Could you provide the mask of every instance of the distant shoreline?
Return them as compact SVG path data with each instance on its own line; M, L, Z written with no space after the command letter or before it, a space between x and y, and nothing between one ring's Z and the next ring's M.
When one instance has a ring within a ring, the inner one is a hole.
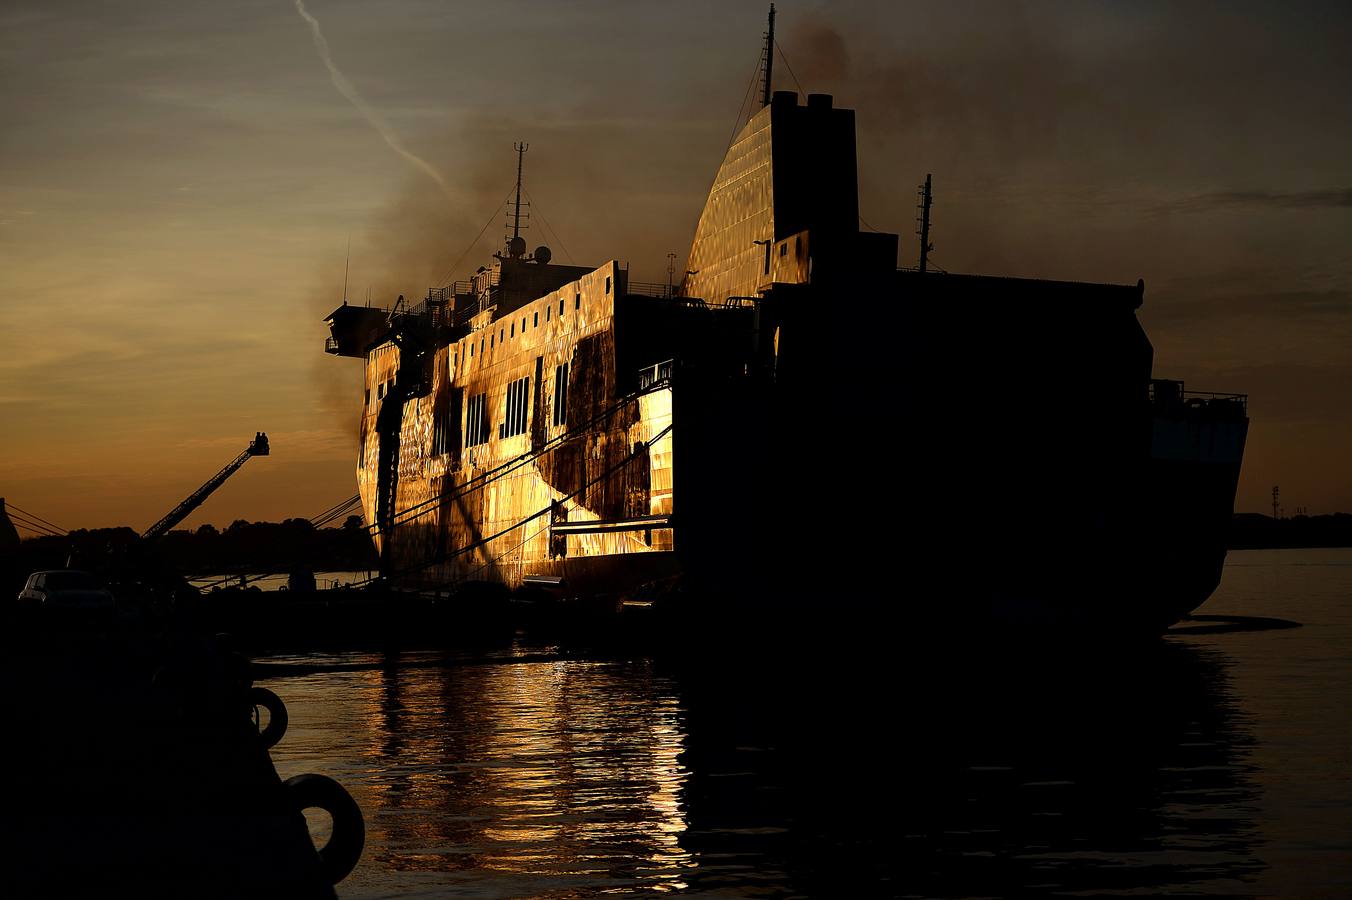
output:
M1252 513L1238 513L1232 517L1228 538L1228 549L1324 549L1352 547L1352 514L1347 513L1313 516L1298 516L1276 519L1268 515Z

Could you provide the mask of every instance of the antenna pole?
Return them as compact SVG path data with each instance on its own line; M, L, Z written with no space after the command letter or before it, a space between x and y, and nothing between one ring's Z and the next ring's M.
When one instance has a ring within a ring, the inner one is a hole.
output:
M919 271L923 275L927 269L928 254L933 248L929 241L930 221L930 214L932 203L932 175L928 173L922 190L921 209L921 217Z
M763 71L764 77L762 92L762 106L768 106L771 102L774 37L774 29L776 12L773 2L769 8L768 21L768 28L765 36L764 63Z
M346 305L348 297L348 278L350 266L350 234L347 241L347 247L345 265L344 285L342 299L343 304Z
M520 209L521 203L522 169L523 156L528 148L528 144L522 142L513 144L513 148L518 154L518 166L515 197L515 204L513 220L513 240L519 236Z

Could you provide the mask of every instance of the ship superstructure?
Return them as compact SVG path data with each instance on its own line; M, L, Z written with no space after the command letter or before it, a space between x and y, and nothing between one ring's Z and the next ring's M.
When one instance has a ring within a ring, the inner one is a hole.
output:
M760 597L831 592L839 602L884 609L891 615L1081 626L1127 617L1143 628L1162 628L1205 600L1217 582L1247 424L1243 397L1187 396L1176 383L1152 381L1153 351L1136 317L1145 287L949 275L897 266L898 235L859 229L853 111L835 107L831 96L767 91L767 103L748 120L725 156L696 227L685 280L678 288L634 283L615 259L595 267L557 266L545 247L529 255L519 234L468 280L433 289L420 304L383 310L343 305L330 316L329 352L365 360L358 487L388 576L407 586L440 589L455 585L544 586L568 594L623 596L678 578Z

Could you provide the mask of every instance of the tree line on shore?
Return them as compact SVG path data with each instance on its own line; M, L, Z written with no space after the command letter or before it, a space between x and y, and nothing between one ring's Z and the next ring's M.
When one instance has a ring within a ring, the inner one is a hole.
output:
M360 517L353 514L339 527L317 528L306 519L288 519L279 523L236 520L223 530L206 523L194 530L173 530L149 547L140 546L139 534L129 527L80 529L58 536L41 536L24 539L5 568L21 579L26 572L69 567L100 571L132 559L149 562L188 577L217 574L279 572L302 568L314 571L347 571L376 569L378 558L369 534ZM1352 513L1279 518L1243 512L1232 517L1228 538L1230 549L1352 547Z
M296 518L277 523L236 520L223 530L207 523L193 530L174 530L147 547L139 547L139 534L129 527L78 529L61 536L43 536L24 539L18 548L19 568L28 571L68 567L102 570L130 558L144 558L184 576L238 573L285 572L298 567L316 571L365 570L375 568L378 560L371 538L360 517L353 514L338 528L317 528L306 519Z
M1310 516L1306 515L1278 518L1262 514L1243 513L1232 516L1227 545L1232 549L1317 548L1352 547L1352 514L1344 513Z

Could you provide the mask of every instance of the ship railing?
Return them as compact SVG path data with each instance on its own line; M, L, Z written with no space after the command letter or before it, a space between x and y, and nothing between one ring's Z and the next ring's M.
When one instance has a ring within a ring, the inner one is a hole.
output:
M455 282L456 285L466 285L465 293L473 293L478 294L500 285L501 281L501 269L493 268L475 274L469 282Z
M460 289L469 287L467 282L457 282L455 286L429 290L428 298L398 315L426 317L434 327L446 327L462 325L479 312L482 306L480 299Z
M648 296L667 299L676 297L677 286L664 283L657 283L628 280L626 294Z
M395 315L432 318L441 304L425 300L415 305L406 307L402 310L397 309L391 313Z
M457 295L474 294L473 283L467 280L457 280L443 286L429 288L427 300L448 303L455 299Z
M1197 391L1185 390L1183 381L1155 379L1149 382L1149 397L1152 405L1167 412L1188 411L1194 414L1208 414L1218 417L1247 416L1247 394Z
M761 297L730 296L720 301L709 301L699 298L688 297L681 295L679 286L658 283L629 281L625 294L673 300L688 306L704 309L726 309L753 308L761 301Z
M643 391L661 383L670 382L674 367L674 361L670 359L639 370L638 378L639 390Z

